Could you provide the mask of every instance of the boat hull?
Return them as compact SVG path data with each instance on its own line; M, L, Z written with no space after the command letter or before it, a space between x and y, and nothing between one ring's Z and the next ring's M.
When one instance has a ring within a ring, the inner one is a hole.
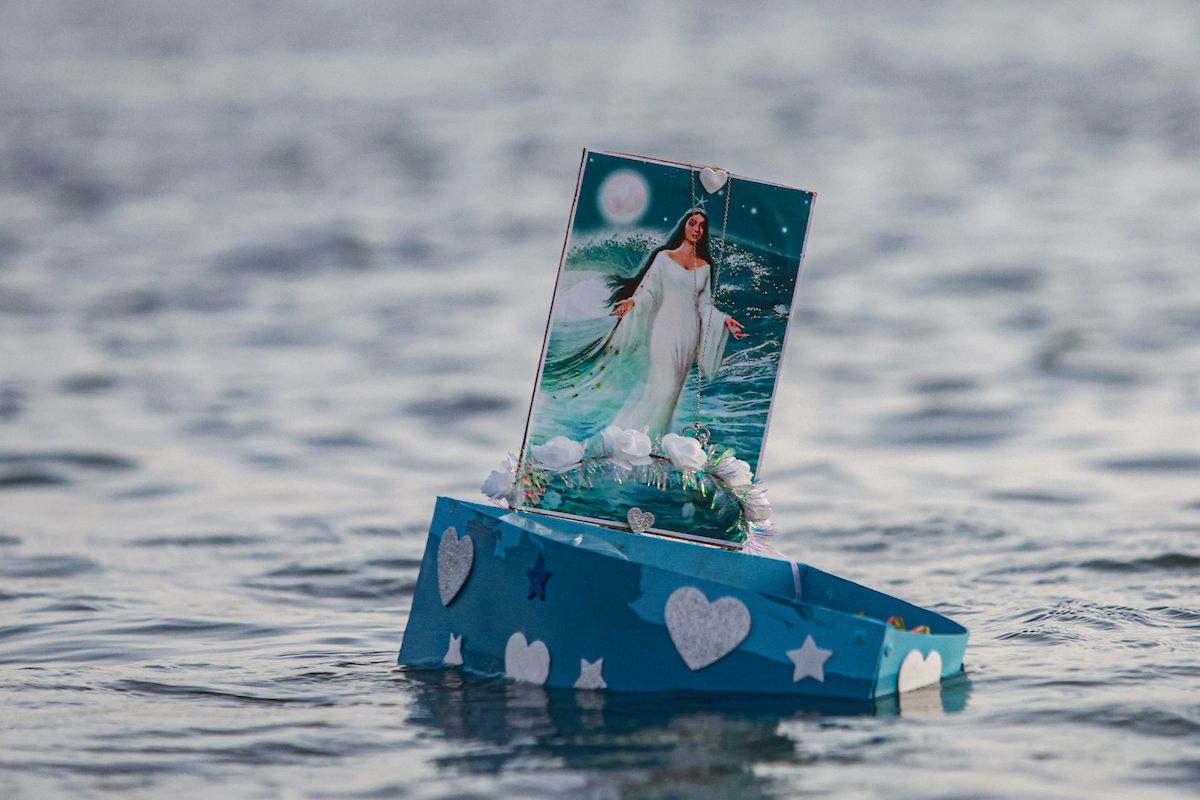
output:
M938 614L802 564L614 530L595 525L439 497L436 506L398 662L409 667L453 667L482 677L504 677L548 687L644 692L765 693L866 700L933 683L960 672L968 634L962 626ZM911 626L928 625L930 634L899 630L884 621L895 614Z

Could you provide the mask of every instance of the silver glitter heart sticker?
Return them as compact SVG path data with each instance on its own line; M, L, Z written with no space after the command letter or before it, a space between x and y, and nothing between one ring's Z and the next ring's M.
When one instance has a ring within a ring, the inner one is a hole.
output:
M634 507L627 512L627 521L632 531L637 534L643 534L653 525L655 518L653 513L640 511L640 508Z
M450 526L443 532L438 548L437 563L438 587L441 601L444 606L449 606L464 585L471 571L473 563L473 542L470 536L465 534L459 539L456 528Z
M707 667L735 650L750 631L751 617L746 605L734 597L724 597L710 603L702 592L694 587L681 587L670 595L665 605L664 616L669 635L687 666L694 671Z

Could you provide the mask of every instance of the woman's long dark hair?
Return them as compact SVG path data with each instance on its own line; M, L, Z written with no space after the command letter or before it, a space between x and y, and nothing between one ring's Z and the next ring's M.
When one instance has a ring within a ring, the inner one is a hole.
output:
M651 251L634 277L624 278L617 275L607 277L608 286L612 291L607 301L610 306L632 296L644 278L657 255L664 250L673 250L681 245L684 240L684 227L691 217L699 213L704 219L704 227L702 235L696 244L696 252L698 257L711 265L712 261L709 243L709 225L706 211L700 208L691 208L683 215L665 243Z
M552 391L565 387L575 387L578 380L590 378L606 352L613 337L622 320L618 318L609 331L576 351L546 362L542 375L542 385ZM635 275L627 279L615 275L607 278L608 286L612 291L608 301L610 305L631 297L646 275L652 263L660 252L677 248L684 240L684 228L689 218L696 214L703 215L705 223L703 233L696 245L696 255L711 265L712 261L709 244L708 214L701 208L691 208L684 214L664 244L651 251Z

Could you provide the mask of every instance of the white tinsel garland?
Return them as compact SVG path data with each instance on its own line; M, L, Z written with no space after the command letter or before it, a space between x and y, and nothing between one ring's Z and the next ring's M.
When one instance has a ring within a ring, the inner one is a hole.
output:
M585 445L563 437L555 437L542 445L532 447L524 460L511 456L483 483L482 492L494 501L507 507L536 507L556 483L573 490L590 489L599 481L625 482L631 480L663 490L677 488L698 492L703 497L711 496L714 509L731 497L738 507L738 519L728 530L745 551L755 553L776 553L766 540L775 535L765 488L754 480L748 464L734 456L734 450L704 445L695 439L669 434L653 441L640 431L611 427L603 431L604 455L584 457Z

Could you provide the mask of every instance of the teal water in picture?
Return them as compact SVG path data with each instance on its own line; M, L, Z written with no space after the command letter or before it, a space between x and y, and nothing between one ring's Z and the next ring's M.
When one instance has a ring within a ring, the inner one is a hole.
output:
M783 256L765 250L730 242L728 262L719 267L714 303L719 308L735 309L748 335L743 341L729 340L722 367L715 379L702 381L700 419L711 432L715 443L730 447L755 468L763 439L787 327L796 274ZM599 398L565 397L562 403L541 406L534 425L534 444L560 434L579 441L595 434L621 405L622 397L603 396ZM621 265L647 253L644 237L636 236L621 241L611 240L575 249L569 254L560 290L569 294L598 286L600 279L621 269ZM607 315L554 326L547 351L548 362L611 330L617 320ZM688 372L670 428L677 432L695 420L696 375L694 368Z

